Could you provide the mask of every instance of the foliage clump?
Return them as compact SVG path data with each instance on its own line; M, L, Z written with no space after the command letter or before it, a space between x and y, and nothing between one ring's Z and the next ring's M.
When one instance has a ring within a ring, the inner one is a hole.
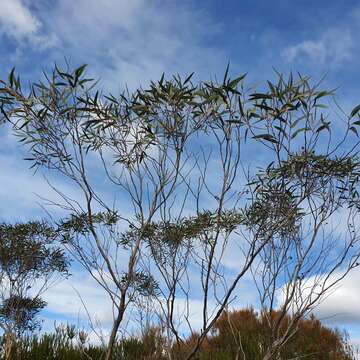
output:
M46 306L46 302L40 298L44 291L50 287L57 278L68 276L68 267L69 263L63 249L59 247L57 233L53 227L44 222L34 222L10 224L0 223L0 326L4 333L6 347L6 359L12 354L15 343L28 332L32 332L41 326L37 317L38 313Z

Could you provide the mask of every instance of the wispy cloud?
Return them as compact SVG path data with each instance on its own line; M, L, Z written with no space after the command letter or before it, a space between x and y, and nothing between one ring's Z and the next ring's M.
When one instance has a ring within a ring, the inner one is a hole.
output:
M2 30L18 39L28 36L34 35L39 29L41 24L37 18L22 4L20 0L3 0L1 4L1 9L0 16L1 26Z
M349 29L333 29L325 32L315 39L308 39L287 47L283 50L282 55L286 62L290 63L309 62L313 65L317 65L321 66L326 65L326 67L336 67L342 65L352 58L352 51L355 44L353 32Z
M206 65L206 71L214 71L218 60L224 57L223 51L212 47L202 42L220 29L205 12L195 8L187 2L180 4L161 4L156 1L137 0L133 2L112 0L107 2L107 6L99 6L97 1L81 1L75 2L66 0L61 3L59 11L67 16L59 17L57 27L67 29L62 38L65 43L83 52L84 61L91 61L102 75L107 87L112 87L127 84L131 87L142 85L161 76L161 72L190 72L194 70L204 70ZM86 16L81 15L83 7L87 8Z
M34 44L49 44L54 45L40 61L47 66L53 61L62 62L65 56L74 65L89 63L94 74L102 76L102 84L108 89L117 90L126 84L132 88L145 84L160 77L163 72L172 74L178 72L186 74L195 71L207 75L214 74L219 67L223 68L227 60L225 50L214 46L210 41L211 37L221 33L222 25L205 10L198 7L191 1L163 3L159 1L136 0L132 1L118 0L99 1L93 0L79 0L75 1L65 0L54 2L51 7L42 1L32 5L31 9L24 0L3 0L6 6L6 13L2 9L0 20L3 33L13 38L23 46L28 45L32 52L39 50ZM17 57L19 63L27 60Z
M29 41L32 45L38 46L38 48L43 49L51 47L55 45L57 41L55 34L45 34L42 23L39 18L24 5L21 0L1 0L0 23L0 33L14 39L18 42L25 42Z
M62 199L50 187L48 181L45 177L46 174L41 172L34 173L34 170L29 170L31 163L24 160L25 154L17 138L13 135L8 127L4 126L0 129L0 134L2 141L0 145L0 201L2 205L0 209L0 221L23 221L37 217L47 217L46 212L42 210L39 204L45 199L56 202L61 203ZM76 188L58 178L50 177L51 183L65 193L69 194L72 198L81 201L79 193ZM58 207L52 207L51 210L56 211L59 216L63 215Z
M359 284L360 278L360 269L357 268L350 273L320 305L315 311L317 316L324 321L337 325L356 324L360 324L360 311L359 307L360 289L356 284Z
M90 321L101 324L101 326L107 327L111 325L113 319L110 299L106 296L104 292L95 282L90 276L82 271L76 271L69 279L60 283L56 286L52 288L44 295L44 299L48 302L48 310L56 314L73 318L86 323ZM100 308L98 304L102 304Z

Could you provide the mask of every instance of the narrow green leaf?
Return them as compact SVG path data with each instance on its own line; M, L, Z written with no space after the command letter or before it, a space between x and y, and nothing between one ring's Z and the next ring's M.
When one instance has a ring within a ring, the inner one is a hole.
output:
M233 88L231 89L235 89L239 82L243 80L246 76L248 74L244 74L235 79L229 82L228 87Z
M268 94L256 93L252 93L254 94L250 94L250 100L267 99L272 99L272 96Z
M360 111L360 104L354 108L351 112L350 116L353 117Z
M15 75L15 68L14 66L9 74L8 79L11 87L13 87L14 83Z
M228 62L224 76L223 85L226 85L227 77L228 79L228 74L229 70L230 62Z
M194 72L193 72L185 79L184 84L184 85L189 82L194 74Z
M294 139L299 133L304 132L310 130L309 128L305 127L303 128L301 128L297 130L292 134L291 139Z
M324 124L318 127L319 128L315 131L318 133L325 129L329 131L329 124L325 123L327 124Z
M350 130L355 133L358 138L359 136L358 132L356 128L352 126L351 128L350 126Z
M83 65L76 69L75 72L76 77L78 78L82 75L84 71L87 66L87 64L83 64Z
M278 142L272 135L268 134L261 134L253 136L254 139L259 139L267 141L274 143L278 143Z

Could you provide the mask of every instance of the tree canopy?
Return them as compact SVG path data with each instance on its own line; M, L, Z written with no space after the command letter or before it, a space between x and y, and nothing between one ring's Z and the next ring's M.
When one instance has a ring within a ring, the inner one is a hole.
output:
M262 359L273 359L296 334L300 323L359 262L359 176L360 172L358 128L360 124L358 106L348 115L333 110L335 92L322 89L322 84L302 75L275 73L275 80L268 81L257 90L246 84L246 75L231 78L228 66L222 80L194 81L193 75L165 77L133 92L125 91L118 95L104 94L97 89L97 82L86 77L86 65L74 69L62 70L57 66L40 81L25 88L13 70L1 84L0 97L2 115L26 149L31 167L48 172L74 185L77 195L65 193L55 186L50 185L62 200L49 202L66 212L66 217L57 221L57 230L64 246L94 279L111 301L114 317L108 343L107 360L111 358L116 339L131 308L141 316L144 310L161 327L167 329L165 345L169 357L174 345L184 345L188 333L192 333L194 341L182 358L188 360L196 357L226 309L241 297L241 284L250 277L257 292L261 318L269 330ZM201 328L196 332L191 321L191 304L195 301L200 304Z
M32 332L40 326L37 315L47 304L40 296L60 277L68 276L68 260L58 242L58 236L54 228L44 222L33 221L35 222L9 224L5 223L0 223L0 325L7 339L6 358L9 358L15 339L23 337L27 332Z

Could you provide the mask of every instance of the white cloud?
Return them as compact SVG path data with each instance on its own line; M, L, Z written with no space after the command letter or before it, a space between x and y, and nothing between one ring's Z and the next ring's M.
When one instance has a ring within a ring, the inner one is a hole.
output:
M315 314L321 319L329 323L337 325L348 324L360 324L360 310L359 306L360 292L360 287L356 285L360 283L360 268L356 268L351 272L348 275L339 285L318 307L315 311Z
M189 2L177 3L163 3L159 1L151 1L139 0L129 2L125 0L110 0L101 2L93 0L86 1L82 0L75 1L63 0L50 10L44 19L44 23L49 31L56 34L61 44L58 48L59 55L68 57L73 62L86 62L90 64L93 71L102 77L103 83L108 89L118 90L118 86L128 84L131 88L146 84L151 79L156 79L160 77L162 72L173 73L189 73L195 70L206 71L207 76L216 69L219 64L223 67L226 59L224 52L202 41L220 30L219 25L213 22L206 12L198 9Z
M315 305L315 307L312 312L322 321L329 325L342 326L352 324L360 324L360 309L358 305L360 296L360 287L356 285L360 283L360 268L358 267L349 272L346 277L337 283L324 294ZM315 277L308 277L302 286L301 295L302 299L306 299L308 297L315 300L317 297L317 289L321 290L321 285L324 278L315 280ZM333 273L326 282L328 285L335 282L342 277L343 273L339 272ZM280 288L277 294L277 306L280 307L284 300L284 293ZM314 281L319 282L319 285L314 285Z
M67 280L63 281L47 291L43 297L48 303L47 308L51 313L61 317L66 317L72 319L72 322L78 322L79 326L85 325L91 322L97 330L107 333L111 327L113 320L112 304L109 298L103 290L96 283L90 276L83 271L77 271ZM175 303L175 319L176 325L184 335L189 333L189 329L185 319L187 305L189 310L189 319L194 330L200 330L202 323L202 313L203 301L200 299L195 299L191 298L187 299L179 297ZM123 332L130 332L138 330L136 311L129 306L121 330ZM153 302L151 310L154 314L156 308L160 309L156 302ZM209 302L210 312L215 309L214 303Z
M351 59L352 50L354 46L353 32L348 29L331 29L323 33L315 40L304 40L297 44L285 48L282 53L283 58L290 63L304 61L310 62L313 65L325 65L328 67L334 67L339 66Z
M90 315L92 321L97 322L106 327L112 323L113 318L112 316L111 303L105 292L96 283L90 276L82 271L76 272L68 279L61 282L47 291L43 297L48 303L47 310L51 311L52 313L70 317L74 319L78 319L83 322L88 322L88 315ZM84 303L86 307L85 310Z
M16 39L16 48L10 56L14 59L17 66L28 59L23 55L27 45L33 53L45 48L49 49L46 59L50 62L63 62L64 57L69 60L73 66L83 63L89 63L91 71L102 78L102 82L108 91L117 91L126 84L131 88L147 84L149 80L157 80L163 72L170 74L176 73L187 74L194 72L208 76L223 68L228 58L223 49L216 48L207 40L221 31L221 25L213 20L206 11L197 6L191 1L163 3L159 1L133 0L135 1L117 0L98 1L94 0L65 0L54 2L49 6L46 1L40 0L36 3L28 0L0 0L5 5L6 11L0 10L0 32Z
M300 55L304 55L309 57L311 61L320 61L322 64L325 60L326 56L326 47L324 43L320 41L313 41L307 40L293 46L291 46L285 49L284 54L285 58L290 62L292 62Z
M26 36L35 34L39 29L41 25L40 21L22 4L20 0L1 0L0 24L4 31L18 39Z
M54 34L45 34L41 32L42 24L40 20L19 0L1 0L0 3L1 8L0 15L0 31L20 42L28 39L33 45L36 45L41 48L46 48L54 46L57 40Z

